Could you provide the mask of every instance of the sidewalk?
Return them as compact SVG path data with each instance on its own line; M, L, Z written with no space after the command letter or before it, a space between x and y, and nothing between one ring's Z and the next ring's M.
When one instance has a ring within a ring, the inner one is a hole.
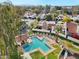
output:
M25 53L21 56L23 56L23 59L32 59L32 58L29 53Z

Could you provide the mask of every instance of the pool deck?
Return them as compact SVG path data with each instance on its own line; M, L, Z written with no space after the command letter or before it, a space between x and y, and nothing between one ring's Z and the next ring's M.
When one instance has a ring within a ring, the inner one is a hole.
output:
M32 58L29 53L23 53L25 54L21 55L23 58L24 59L32 59Z
M46 45L51 48L48 52L44 52L40 47L28 52L26 52L30 54L35 52L37 51L40 51L44 56L50 53L55 50L55 48L51 46L51 45L46 42L45 43ZM38 40L40 40L39 38Z
M40 51L43 55L44 56L45 56L54 51L56 48L52 47L51 45L46 42L45 44L49 46L51 49L47 52L46 53L40 48L38 48L28 52L25 52L23 48L24 54L22 55L23 59L27 58L28 59L32 59L31 55L29 54L36 52L36 51Z

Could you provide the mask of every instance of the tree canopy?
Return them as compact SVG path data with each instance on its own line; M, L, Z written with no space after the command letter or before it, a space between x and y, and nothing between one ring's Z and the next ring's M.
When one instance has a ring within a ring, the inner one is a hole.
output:
M63 19L63 22L71 22L73 20L69 18L70 17L65 16Z
M48 21L52 21L52 15L48 14L50 15L46 15L45 19Z
M3 3L2 5L1 3L0 12L0 41L3 40L1 41L5 43L3 44L5 48L3 51L6 53L5 51L7 51L7 53L8 59L20 59L19 53L18 52L17 47L15 43L16 43L15 38L15 36L18 34L19 30L18 32L20 25L21 27L21 18L19 17L17 11L16 13L17 9L14 7L16 6L14 6L10 3ZM1 44L1 43L0 42L0 44Z

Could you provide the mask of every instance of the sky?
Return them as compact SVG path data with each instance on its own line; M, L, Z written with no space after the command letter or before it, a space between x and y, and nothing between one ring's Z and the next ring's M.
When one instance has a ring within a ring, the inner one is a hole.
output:
M79 5L79 0L9 0L15 5L27 5L25 6L30 5L46 5L59 6L70 6ZM0 0L0 2L3 2L7 0L5 0Z

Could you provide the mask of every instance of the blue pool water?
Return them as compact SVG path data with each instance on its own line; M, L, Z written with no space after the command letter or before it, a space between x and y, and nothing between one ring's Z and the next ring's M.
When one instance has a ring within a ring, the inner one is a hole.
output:
M28 52L38 48L42 48L40 49L44 52L48 52L51 48L49 46L45 44L45 40L43 39L42 41L37 38L38 37L33 37L32 39L32 43L23 45L23 48L25 52Z

